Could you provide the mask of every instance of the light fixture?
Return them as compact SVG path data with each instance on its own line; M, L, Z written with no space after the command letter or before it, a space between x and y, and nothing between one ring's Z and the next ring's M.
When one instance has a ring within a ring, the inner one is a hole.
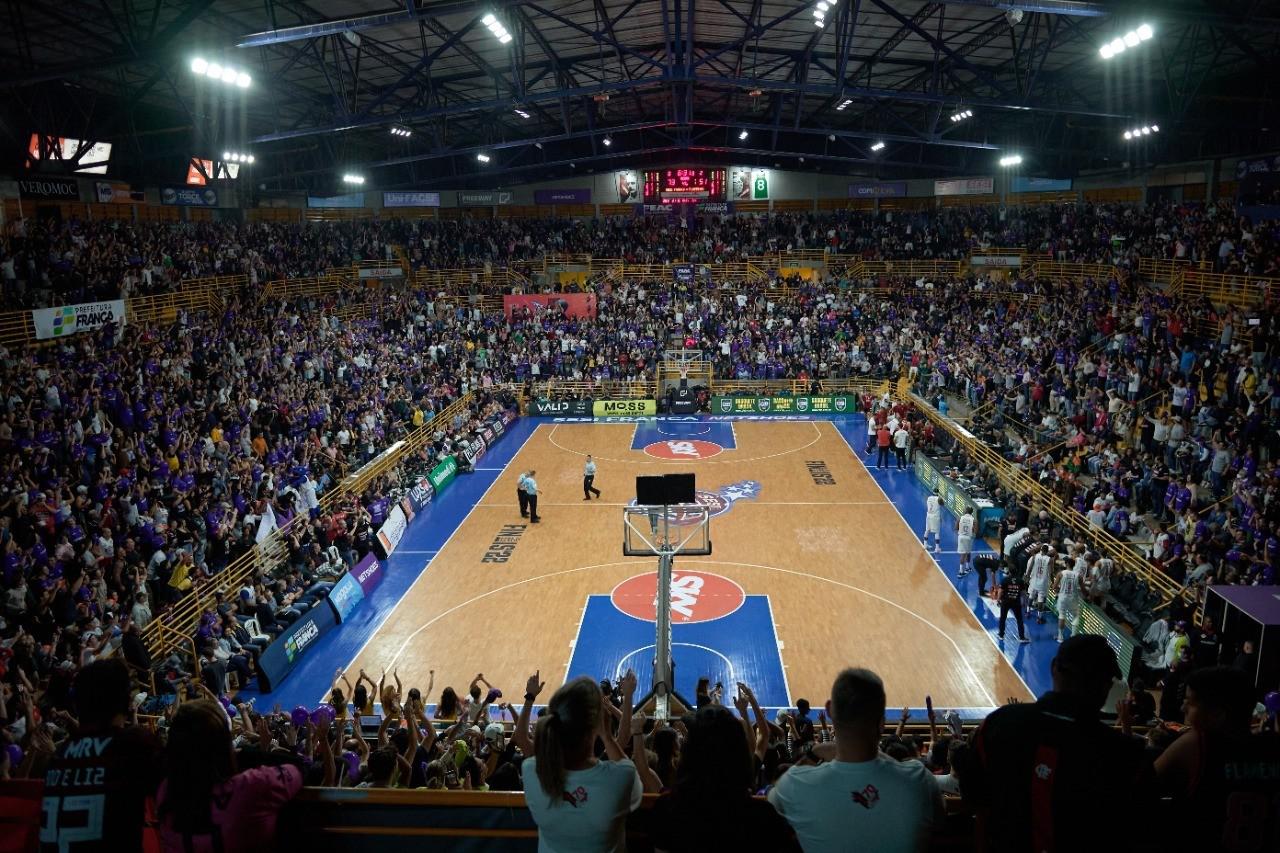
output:
M535 146L538 150L542 150L543 148L543 143L541 142L535 142Z
M845 99L836 107L837 111L843 111L849 107L853 103L852 99Z
M490 31L493 36L502 44L508 44L513 38L502 23L496 17L493 13L488 13L482 17L482 22Z
M250 75L242 70L210 61L198 56L191 59L190 68L193 73L218 81L245 89L251 85L252 79Z
M1099 47L1099 54L1104 59L1109 59L1152 38L1154 34L1153 28L1149 24L1143 23L1136 28L1116 37Z
M1003 156L999 161L999 165L1003 167L1008 167L1020 165L1023 160L1022 156L1017 154Z
M1153 124L1133 128L1125 131L1123 135L1125 140L1137 139L1145 136L1149 136L1154 133L1159 133L1159 125Z
M224 151L221 159L225 162L247 164L253 163L254 159L252 155L242 152L228 151Z
M1159 126L1154 124L1150 126L1153 133L1158 133L1159 131Z
M514 109L514 113L523 119L530 119L530 113L518 107Z
M885 148L885 143L882 141L878 141L870 146L870 151L877 152Z
M967 110L961 110L951 115L950 119L953 123L957 123L973 116L972 110L965 109Z
M606 135L602 140L602 142L606 147L611 146L612 142L611 137Z
M746 140L749 135L748 131L744 129L745 130L741 130L738 136L739 140Z
M490 163L491 158L488 154L482 153L477 153L476 158L479 162L484 163Z
M343 175L342 179L344 183L356 185L362 185L365 183L365 179L362 175L351 173L347 173Z
M391 134L401 137L408 137L412 135L412 130L402 126L393 126L389 129Z
M1126 140L1132 139L1133 135L1131 131L1126 130L1123 135Z

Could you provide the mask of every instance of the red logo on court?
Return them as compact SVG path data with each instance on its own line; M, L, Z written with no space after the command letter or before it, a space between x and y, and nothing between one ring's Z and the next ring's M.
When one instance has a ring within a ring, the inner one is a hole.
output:
M643 449L646 454L663 460L698 460L711 458L721 453L724 449L721 445L709 441L686 439L674 439L649 444Z
M671 617L674 624L686 624L715 620L734 613L745 602L745 592L737 583L723 576L700 572L678 572L673 572L671 595ZM611 597L613 604L623 613L645 621L655 622L657 572L631 577L614 588Z

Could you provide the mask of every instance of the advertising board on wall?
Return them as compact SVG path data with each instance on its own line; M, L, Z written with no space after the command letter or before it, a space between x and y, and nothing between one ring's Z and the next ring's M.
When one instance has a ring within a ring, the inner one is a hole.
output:
M405 191L388 191L383 193L383 208L400 207L441 207L441 194L437 192Z
M42 340L69 336L80 332L93 330L112 323L125 324L125 302L121 300L111 300L101 302L67 305L54 308L35 309L30 312L37 340Z
M507 319L511 320L514 309L527 309L536 315L551 308L557 308L564 312L564 316L570 319L586 318L593 319L597 316L597 302L595 294L567 293L557 294L529 294L507 295L503 297L504 311Z
M874 183L866 182L852 183L848 185L848 198L907 197L907 181L897 182Z
M513 200L513 194L508 191L457 191L457 203L459 207L506 205L511 204Z
M163 187L160 194L162 204L173 206L215 207L219 204L217 189L207 187Z
M940 196L973 195L988 194L992 193L994 188L994 179L989 177L946 180L936 180L934 186L934 196Z
M540 189L534 191L534 200L536 204L544 205L557 204L586 204L591 202L591 188L572 188L570 189Z
M79 189L77 180L73 178L43 177L28 177L18 179L19 193L21 198L40 199L51 199L69 201L79 201Z
M730 168L729 179L729 189L728 198L735 200L768 200L770 196L770 177L768 169L739 166Z

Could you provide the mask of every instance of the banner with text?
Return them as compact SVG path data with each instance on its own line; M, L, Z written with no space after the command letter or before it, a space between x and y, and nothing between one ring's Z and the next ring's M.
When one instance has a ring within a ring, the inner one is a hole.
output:
M383 193L383 207L387 208L396 207L441 207L441 194L437 192L399 191L388 191Z
M596 417L619 416L651 416L657 414L657 405L656 400L650 399L643 400L637 399L627 400L598 400L593 402L592 413Z
M591 416L593 411L593 401L589 399L581 400L562 400L558 401L544 400L531 400L527 406L528 415L539 416L575 416L584 417Z
M327 197L308 197L307 202L308 208L363 208L365 204L365 196L363 192L359 192Z
M1058 179L1039 177L1013 176L1010 190L1015 193L1030 192L1063 191L1070 191L1072 187L1072 179Z
M457 465L453 457L449 456L430 471L428 476L437 496L456 476Z
M389 557L398 545L404 533L408 523L408 519L400 506L396 505L391 510L382 526L378 531L376 537L378 543L381 547L384 557Z
M999 255L995 256L989 255L974 255L969 258L971 266L987 266L1013 268L1020 267L1022 260L1020 256L1013 255L1011 256Z
M934 196L972 195L987 194L993 193L994 181L992 177L947 180L935 180Z
M93 330L112 323L125 324L125 303L122 299L101 302L73 304L55 308L37 309L30 311L37 339L42 340L69 336L80 332Z
M907 182L902 182L872 183L861 182L848 184L848 198L907 197Z
M591 188L576 188L574 189L542 189L534 191L534 200L536 204L544 205L573 203L584 204L591 202Z
M129 184L106 182L95 182L95 195L98 203L109 204L120 204L141 203L145 202L145 193L141 191L133 191Z
M511 204L513 200L513 193L505 191L458 191L457 196L457 203L459 207L506 205Z
M837 414L855 413L858 409L858 397L851 395L837 395L833 396L800 396L742 397L716 396L712 398L711 411L715 414L816 414L832 413Z
M536 316L554 307L563 312L565 317L572 319L586 318L595 320L597 313L597 302L595 294L562 293L558 294L507 295L503 297L504 310L507 320L511 320L513 312L516 308L527 310Z
M79 201L79 193L78 182L73 178L33 177L18 180L20 198L41 199L50 199L70 201Z
M318 605L313 607L280 634L259 656L257 667L259 689L264 693L271 693L295 667L307 651L314 646L316 641L336 625L335 611L331 606Z
M215 207L219 204L217 190L207 187L163 187L160 194L162 204L172 206Z
M403 277L404 273L403 269L398 266L393 267L371 268L360 268L358 272L358 277L363 280L382 280Z

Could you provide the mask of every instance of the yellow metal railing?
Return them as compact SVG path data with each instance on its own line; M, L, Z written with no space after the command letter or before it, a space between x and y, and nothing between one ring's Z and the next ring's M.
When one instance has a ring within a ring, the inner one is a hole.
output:
M1199 299L1206 298L1212 302L1243 307L1253 307L1269 301L1274 294L1280 294L1280 278L1234 274L1221 274L1189 269L1183 271L1177 289L1180 296L1189 299Z

